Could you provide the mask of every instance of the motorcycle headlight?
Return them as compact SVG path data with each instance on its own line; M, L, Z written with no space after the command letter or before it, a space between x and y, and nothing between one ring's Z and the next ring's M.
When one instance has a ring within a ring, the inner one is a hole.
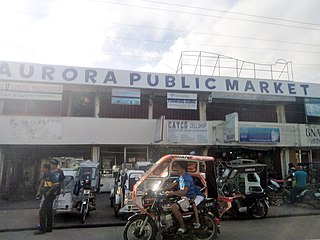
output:
M131 198L131 193L130 192L126 192L125 194L124 203L125 205L128 204L128 203Z
M85 195L89 195L90 193L90 189L85 189L84 192Z

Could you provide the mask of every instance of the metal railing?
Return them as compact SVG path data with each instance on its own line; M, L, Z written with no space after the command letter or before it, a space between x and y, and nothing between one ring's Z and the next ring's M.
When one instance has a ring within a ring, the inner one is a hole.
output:
M293 81L292 62L288 62L282 59L277 60L274 64L263 64L246 61L234 58L219 54L209 52L197 51L182 51L177 68L176 73L185 74L203 75L214 76L236 77L243 78L263 79L278 80L284 80Z

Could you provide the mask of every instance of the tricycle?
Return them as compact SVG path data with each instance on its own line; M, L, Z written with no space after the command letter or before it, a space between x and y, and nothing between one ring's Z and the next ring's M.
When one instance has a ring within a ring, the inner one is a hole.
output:
M66 177L65 182L65 195L60 195L55 206L55 211L58 213L63 212L67 212L78 211L81 215L81 223L84 223L87 215L88 216L91 211L96 209L95 197L97 193L99 193L100 186L99 167L99 163L95 163L88 160L80 163L77 171L69 169L63 169Z
M256 219L263 218L267 215L269 207L268 199L265 191L267 175L267 165L263 164L258 164L251 162L236 161L226 166L222 176L218 178L219 194L219 208L221 217L226 214L233 216L240 217L244 215L244 214Z
M133 169L127 165L124 164L118 173L117 177L115 179L115 184L113 190L110 195L111 206L114 208L114 216L118 217L120 215L124 216L133 214L140 210L132 203L131 196L132 191L135 184L142 176L145 172L143 170L139 170Z
M164 156L155 163L141 178L133 187L132 196L132 201L141 210L129 218L125 226L123 235L125 240L140 239L197 239L208 240L215 239L218 231L217 220L215 217L215 211L217 192L213 157L188 155L170 155ZM168 196L163 192L173 181L178 178L178 162L185 162L187 165L187 171L198 183L202 189L206 198L198 206L200 222L200 227L195 228L195 213L191 206L186 212L182 212L183 220L186 226L186 231L180 234L176 234L179 227L179 225L172 212L171 207L179 198L172 196Z

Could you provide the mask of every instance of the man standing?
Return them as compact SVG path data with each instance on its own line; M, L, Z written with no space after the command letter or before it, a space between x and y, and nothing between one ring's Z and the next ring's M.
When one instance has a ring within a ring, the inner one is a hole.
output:
M187 230L186 229L180 209L183 211L187 211L190 206L190 199L194 198L195 196L194 184L192 176L188 174L187 169L187 162L185 161L177 161L176 163L177 171L179 175L179 178L167 187L167 190L174 188L178 183L179 185L179 190L175 191L166 192L167 197L168 196L179 196L182 198L178 202L173 204L171 208L173 213L175 217L179 223L180 227L177 232L179 233L183 233Z
M294 177L296 181L296 183L292 190L291 195L291 200L292 204L296 205L297 201L297 195L301 193L302 191L306 189L307 185L307 178L308 176L306 172L302 170L302 166L297 165L296 170L293 174Z
M35 235L42 234L52 231L53 219L53 208L52 210L53 203L56 197L61 193L61 189L64 196L64 179L65 177L62 170L58 168L59 161L53 158L50 162L50 170L48 173L47 177L44 181L43 186L43 190L44 200L42 204L39 212L40 216L40 228L34 233Z
M40 209L44 200L44 195L43 191L46 186L45 185L48 181L48 174L50 170L50 164L46 163L44 164L43 164L41 169L42 175L42 177L39 184L36 196L36 199L41 199L40 202Z

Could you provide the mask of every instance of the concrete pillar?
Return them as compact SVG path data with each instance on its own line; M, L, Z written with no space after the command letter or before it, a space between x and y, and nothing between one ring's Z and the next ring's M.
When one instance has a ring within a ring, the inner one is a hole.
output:
M98 97L97 95L94 100L94 117L99 118L100 108L100 103L101 105L100 99L99 95Z
M206 121L206 109L207 105L206 101L199 101L199 115L200 121Z
M276 110L277 115L277 119L278 123L286 123L285 110L284 105L277 105Z
M148 119L153 119L153 99L151 95L150 94L149 101L148 115Z
M290 161L290 149L286 149L288 148L284 149L281 149L280 156L281 170L283 172L281 172L283 180L286 176L287 178L288 166L288 165Z
M72 107L73 95L70 95L69 99L68 104L67 116L72 116L73 112L72 111Z
M99 162L100 158L100 146L92 146L91 154L92 162Z

